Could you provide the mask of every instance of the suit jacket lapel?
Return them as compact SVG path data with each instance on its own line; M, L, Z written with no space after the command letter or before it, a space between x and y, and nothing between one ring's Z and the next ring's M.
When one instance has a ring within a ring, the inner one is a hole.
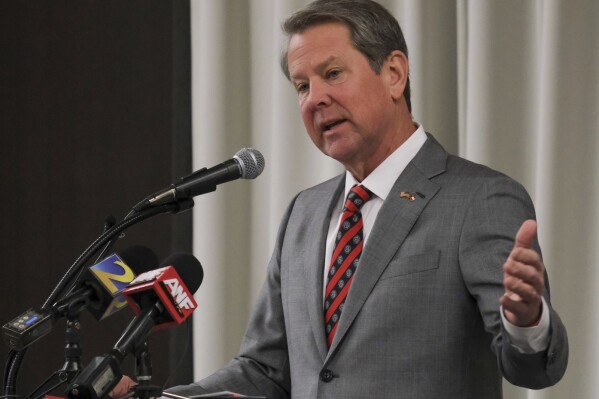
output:
M439 190L439 186L429 179L444 171L447 157L447 153L430 135L427 141L411 163L406 168L394 185L380 210L363 252L342 313L337 331L328 354L327 359L332 355L348 330L383 272L409 233L422 211ZM401 196L402 191L414 194L416 199L412 200Z
M326 342L323 307L323 298L324 260L326 241L332 210L337 205L342 194L346 175L341 175L317 191L315 196L312 200L314 211L307 236L312 238L306 248L304 259L304 269L306 284L306 291L309 317L317 347L323 361L328 351Z

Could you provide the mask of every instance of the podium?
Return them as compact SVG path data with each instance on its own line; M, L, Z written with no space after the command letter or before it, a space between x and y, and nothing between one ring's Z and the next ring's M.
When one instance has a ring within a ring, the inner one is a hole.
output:
M235 398L258 399L269 399L263 396L248 396L228 391L223 391L219 392L198 395L188 396L183 396L170 393L166 392L163 392L163 396L173 399L212 399Z

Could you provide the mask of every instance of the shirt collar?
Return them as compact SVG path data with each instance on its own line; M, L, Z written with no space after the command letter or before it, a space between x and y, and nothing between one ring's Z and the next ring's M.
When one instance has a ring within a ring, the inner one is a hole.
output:
M427 137L422 125L418 125L417 130L399 147L390 155L360 183L354 177L349 171L346 171L344 199L346 198L352 187L357 184L362 184L384 201L391 190L395 182L409 163L415 156L424 144L427 139Z

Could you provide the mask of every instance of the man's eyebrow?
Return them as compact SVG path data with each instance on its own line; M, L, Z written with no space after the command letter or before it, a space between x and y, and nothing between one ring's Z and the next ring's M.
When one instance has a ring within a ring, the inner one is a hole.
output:
M333 62L338 59L338 56L332 55L328 57L323 61L315 65L314 70L315 70L320 73L324 68L325 70L327 66ZM298 78L292 74L290 74L291 81L293 82L293 81Z

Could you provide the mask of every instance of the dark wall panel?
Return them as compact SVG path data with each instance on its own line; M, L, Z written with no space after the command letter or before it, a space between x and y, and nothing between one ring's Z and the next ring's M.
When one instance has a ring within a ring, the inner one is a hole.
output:
M83 250L101 233L104 220L109 214L121 219L131 206L150 193L167 185L176 177L190 171L190 104L189 5L186 1L139 0L3 1L0 5L0 174L3 187L0 197L1 240L0 293L0 320L3 324L29 307L41 305L61 276ZM191 212L176 216L162 215L129 230L116 249L139 243L151 247L161 259L175 250L191 250ZM43 341L33 345L26 357L20 374L19 394L27 393L63 363L64 323L59 323ZM99 323L86 314L82 317L84 362L110 349L132 315L128 310ZM170 342L184 339L170 340L168 331L152 336L150 344L153 353L155 382L164 383L170 371L169 362ZM185 382L191 378L190 355L173 382Z

